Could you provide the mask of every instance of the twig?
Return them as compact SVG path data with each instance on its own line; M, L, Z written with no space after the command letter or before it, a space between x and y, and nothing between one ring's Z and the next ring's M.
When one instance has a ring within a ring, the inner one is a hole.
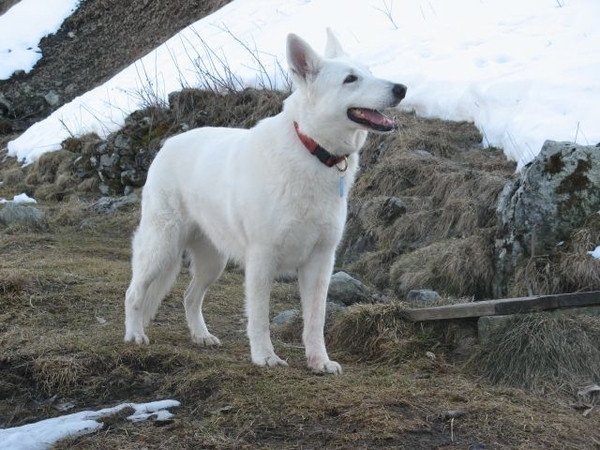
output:
M393 7L393 0L389 0L389 2L385 0L383 0L383 3L384 7L382 8L376 7L374 6L375 9L383 13L390 21L395 29L398 30L399 28L395 21L393 17L392 11Z

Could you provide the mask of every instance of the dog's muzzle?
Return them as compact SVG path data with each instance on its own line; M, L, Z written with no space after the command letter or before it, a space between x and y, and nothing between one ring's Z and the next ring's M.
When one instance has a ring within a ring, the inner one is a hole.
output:
M353 107L347 110L347 115L349 119L371 130L382 133L385 133L393 131L397 128L394 118L387 116L378 110L366 108ZM401 84L394 84L392 88L392 93L394 97L393 102L388 106L392 107L397 106L405 97L407 90L406 86Z

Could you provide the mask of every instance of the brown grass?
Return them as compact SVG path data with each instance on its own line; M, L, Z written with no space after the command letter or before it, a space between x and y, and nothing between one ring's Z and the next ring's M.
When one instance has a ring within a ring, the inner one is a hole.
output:
M405 308L401 303L394 302L389 304L379 305L358 305L351 308L337 321L331 333L333 346L355 354L360 360L369 361L384 361L390 364L398 364L425 358L426 352L434 350L440 345L439 338L431 327L427 328L405 321L403 312Z
M344 261L379 288L391 288L400 298L413 288L429 288L437 290L446 295L483 299L491 296L493 234L496 224L496 207L498 195L514 173L514 165L507 162L501 153L493 150L483 150L478 146L481 138L471 123L446 124L438 121L426 121L409 114L401 114L398 120L405 125L399 134L373 141L363 156L367 162L351 199L348 230L340 252L342 256L358 242L368 239L371 251ZM381 215L382 206L391 196L403 199L408 206L406 212L390 222Z
M521 263L516 269L514 279L508 295L520 296L569 292L600 289L600 261L591 257L587 252L593 250L600 241L600 216L596 214L591 216L577 229L572 232L570 239L552 253L531 258Z
M600 379L600 319L594 317L541 314L515 316L493 332L488 343L474 354L471 363L492 382L523 388L539 393L553 394L562 390L572 393L579 387L593 383Z
M403 321L401 304L360 306L341 316L333 316L329 333L331 355L343 364L346 373L339 377L315 377L305 367L304 352L297 335L275 330L274 343L278 353L289 361L289 369L261 369L250 364L242 306L243 284L241 271L230 269L208 294L206 312L210 329L224 341L220 349L203 349L191 344L180 300L188 278L185 270L148 331L152 344L146 348L123 344L123 298L129 276L129 239L138 219L138 210L120 211L109 217L91 213L87 201L39 203L49 218L50 228L44 232L4 234L0 240L0 303L0 426L13 426L63 414L53 408L57 403L75 402L75 410L112 406L123 402L175 398L182 402L174 421L160 428L149 423L131 424L120 415L106 420L102 432L61 442L54 448L131 449L143 447L179 449L188 448L234 449L243 448L465 448L474 443L500 449L581 449L598 437L598 414L585 420L562 400L535 396L519 390L494 386L454 367L447 329L422 329ZM273 289L272 314L298 306L296 283L280 282ZM467 414L451 421L448 411L467 410ZM78 227L79 217L95 222L93 226Z

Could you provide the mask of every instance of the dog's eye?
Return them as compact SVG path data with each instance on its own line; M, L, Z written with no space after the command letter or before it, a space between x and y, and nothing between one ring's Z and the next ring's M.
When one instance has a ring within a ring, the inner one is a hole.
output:
M358 78L356 75L350 74L344 80L344 84L348 83L352 83L358 80Z

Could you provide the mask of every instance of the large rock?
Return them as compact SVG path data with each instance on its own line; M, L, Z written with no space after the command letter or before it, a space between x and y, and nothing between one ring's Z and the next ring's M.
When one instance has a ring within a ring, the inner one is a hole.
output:
M496 277L494 285L494 295L500 298L505 292L505 288L517 262L523 258L544 254L568 237L574 228L581 225L586 218L600 210L600 149L596 146L584 146L568 142L546 141L537 157L523 170L520 178L507 185L500 196L497 210L499 226L495 252L496 262Z
M42 230L46 228L47 224L44 217L44 213L35 207L22 205L17 203L7 202L4 207L0 209L0 224L9 227L17 226L36 230Z
M90 207L97 212L105 215L109 215L126 206L139 203L140 199L137 195L132 193L126 196L122 196L118 198L106 197L101 198Z
M372 303L378 299L368 287L345 272L340 271L332 275L328 291L328 296L329 300L335 303L347 306L357 303Z

